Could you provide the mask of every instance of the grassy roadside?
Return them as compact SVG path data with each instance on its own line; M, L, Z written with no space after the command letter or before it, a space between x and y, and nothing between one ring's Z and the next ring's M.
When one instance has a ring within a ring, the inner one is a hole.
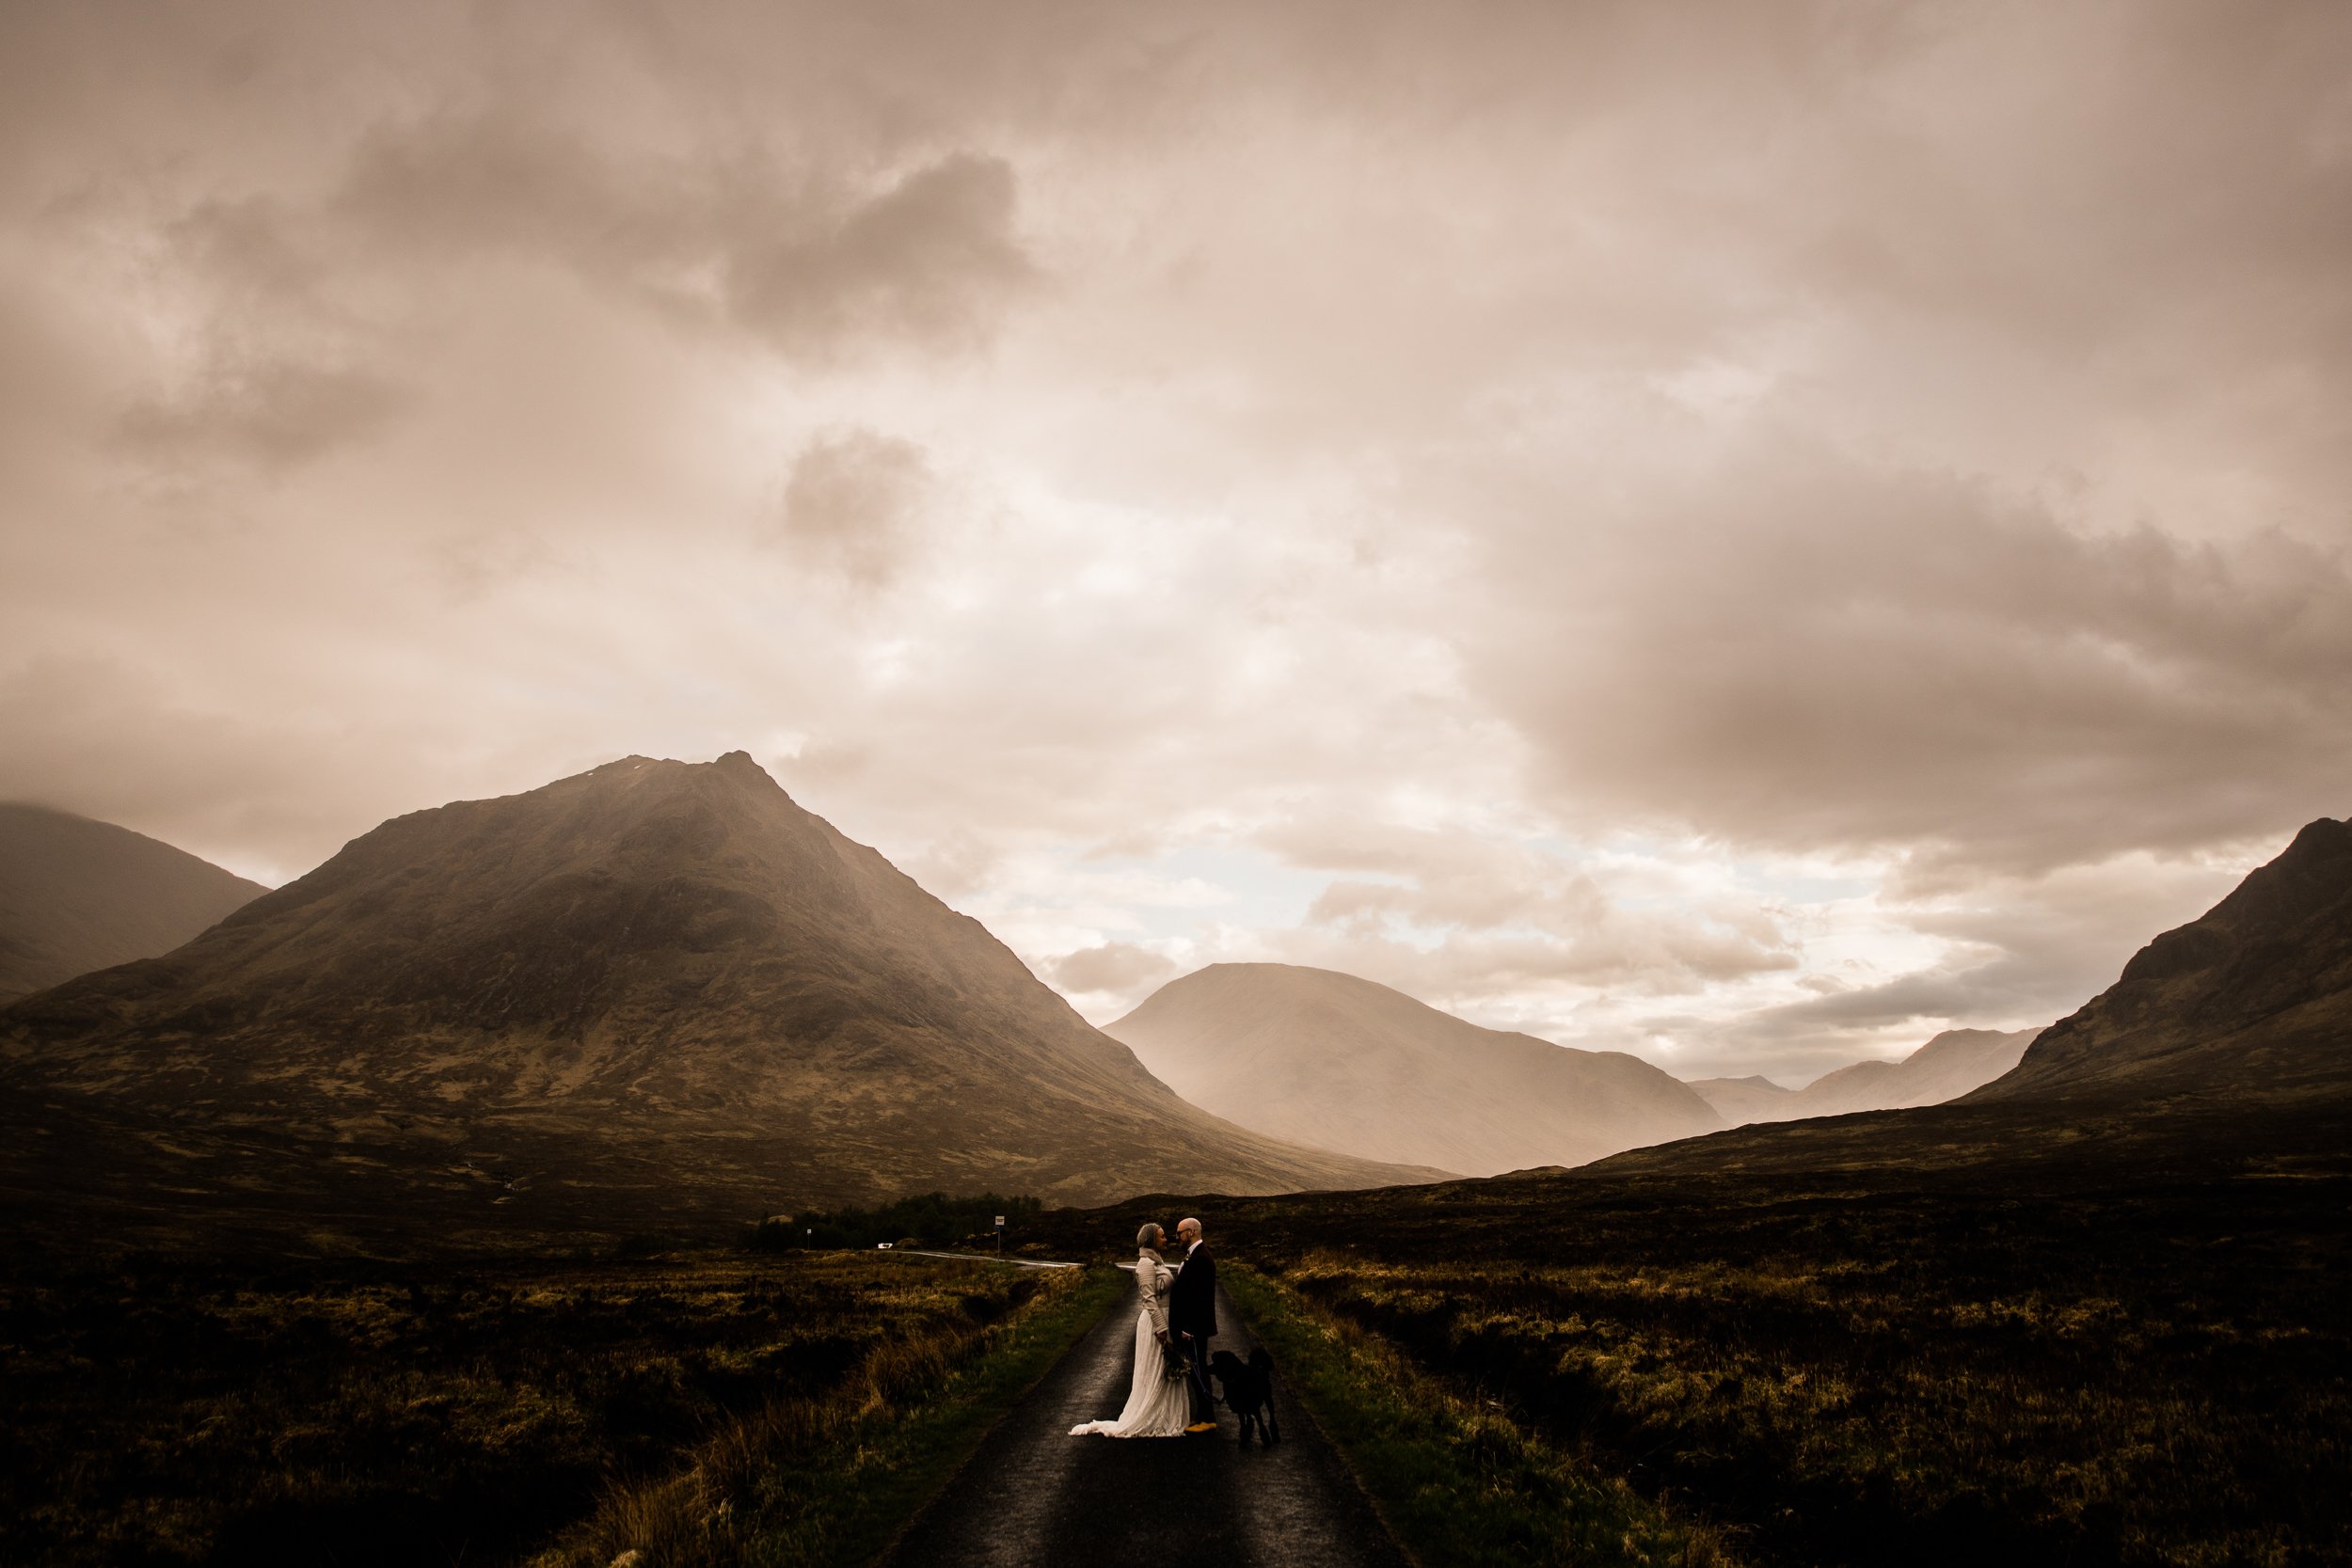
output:
M1500 1568L1506 1564L1674 1564L1703 1568L1730 1563L1710 1528L1678 1525L1619 1481L1605 1478L1498 1414L1449 1392L1375 1338L1339 1320L1274 1278L1240 1263L1226 1264L1225 1287L1280 1365L1284 1387L1306 1406L1357 1472L1392 1529L1425 1568Z
M998 1418L1063 1355L1125 1290L1128 1281L1114 1269L1040 1273L1035 1295L997 1323L880 1346L855 1376L826 1400L782 1402L724 1426L697 1450L691 1467L659 1481L613 1489L587 1521L533 1561L532 1568L596 1568L625 1560L633 1568L719 1568L789 1563L798 1568L846 1568L873 1559L914 1511L954 1474Z

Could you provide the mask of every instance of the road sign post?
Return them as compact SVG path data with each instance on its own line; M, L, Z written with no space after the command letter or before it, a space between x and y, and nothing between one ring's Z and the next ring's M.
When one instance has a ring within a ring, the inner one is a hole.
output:
M994 1223L997 1253L1001 1256L1003 1243L1006 1216L999 1214L994 1216Z

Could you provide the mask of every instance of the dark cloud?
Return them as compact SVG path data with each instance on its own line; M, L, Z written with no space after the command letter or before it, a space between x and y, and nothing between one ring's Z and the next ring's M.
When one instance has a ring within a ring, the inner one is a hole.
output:
M1876 849L2025 870L2102 859L2137 847L2179 851L2276 831L2342 806L2352 745L2352 572L2339 552L2276 533L2193 544L2142 527L2115 534L2064 526L2043 507L1948 477L1872 468L1780 441L1660 486L1638 511L1565 525L1546 518L1502 537L1494 582L1518 613L1470 632L1479 680L1542 745L1545 775L1569 809L1615 821L1645 819L1786 848ZM1563 519L1583 503L1555 501Z
M417 122L376 125L360 137L325 214L355 228L370 245L450 258L501 249L553 259L599 276L625 278L668 261L682 261L707 244L707 222L691 189L696 174L653 166L629 167L600 150L596 139L508 111L467 115L438 114Z
M962 150L889 176L863 177L819 166L796 168L774 154L733 149L698 160L599 150L597 138L502 112L379 129L363 140L332 212L378 245L427 250L453 260L484 250L547 260L629 292L680 317L745 328L781 355L822 361L895 346L933 353L961 353L986 346L1009 310L1041 277L1016 231L1017 176L1004 158Z
M961 351L985 345L1004 309L1040 278L1014 232L1015 182L1011 166L1001 159L961 153L912 172L862 202L766 244L751 243L728 257L725 267L727 298L734 316L786 353L823 356L872 334L904 339L933 351Z
M1082 993L1114 993L1123 997L1139 995L1174 976L1179 967L1165 956L1129 943L1110 942L1068 954L1049 966L1048 975L1057 986L1068 991Z
M779 527L786 543L802 558L863 588L880 588L897 575L918 544L933 478L920 446L864 429L827 431L814 439L795 457L783 496Z
M389 426L409 400L398 384L360 372L279 361L212 368L198 387L176 398L139 402L122 415L119 429L125 442L143 456L183 465L217 455L273 470L312 460L344 445L365 440Z
M33 468L85 434L79 426L104 402L99 377L93 373L86 348L78 352L71 322L59 321L45 308L58 302L32 277L20 277L0 262L0 455L6 455L19 484Z

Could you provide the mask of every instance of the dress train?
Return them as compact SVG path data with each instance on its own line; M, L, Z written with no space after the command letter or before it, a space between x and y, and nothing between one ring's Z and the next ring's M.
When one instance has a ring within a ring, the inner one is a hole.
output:
M1072 1428L1072 1435L1095 1434L1117 1437L1168 1437L1184 1435L1190 1419L1190 1401L1185 1379L1167 1377L1165 1357L1154 1335L1149 1309L1136 1313L1133 1379L1127 1402L1117 1418L1087 1422Z

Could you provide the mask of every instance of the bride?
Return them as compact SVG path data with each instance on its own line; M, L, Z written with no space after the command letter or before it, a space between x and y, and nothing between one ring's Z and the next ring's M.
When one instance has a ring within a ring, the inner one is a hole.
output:
M1169 1376L1163 1343L1168 1339L1166 1296L1176 1273L1165 1265L1157 1250L1165 1234L1157 1224L1145 1224L1137 1233L1138 1258L1134 1271L1142 1300L1136 1323L1134 1364L1130 1393L1124 1408L1116 1419L1092 1421L1072 1428L1072 1435L1095 1434L1117 1437L1183 1436L1189 1420L1189 1398L1183 1375Z

